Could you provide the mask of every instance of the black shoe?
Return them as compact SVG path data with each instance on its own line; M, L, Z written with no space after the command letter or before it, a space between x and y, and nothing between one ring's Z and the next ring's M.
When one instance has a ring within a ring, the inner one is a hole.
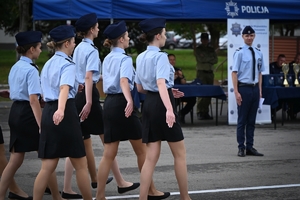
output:
M170 193L168 192L164 192L164 194L159 196L156 196L148 195L148 198L146 199L151 200L157 200L164 199L170 196Z
M51 195L51 191L49 187L46 187L45 191L43 192L46 194Z
M240 157L245 157L245 150L242 148L240 148L237 155Z
M9 199L22 200L31 200L34 198L32 196L24 197L18 195L11 192L9 192L8 197Z
M78 194L71 194L63 192L62 191L62 196L61 194L62 198L67 199L82 199L83 198L82 195Z
M250 148L252 149L247 149L246 151L246 155L260 156L264 156L264 154L258 152L255 148Z
M202 116L201 115L200 120L213 120L213 116L212 118L209 114L206 114Z
M97 182L92 182L91 184L92 188L95 188L93 189L97 188ZM113 177L108 177L108 180L107 178L106 184L110 183L113 179Z
M135 189L139 187L140 185L140 183L133 183L131 186L127 187L117 187L119 195L120 194L121 194Z

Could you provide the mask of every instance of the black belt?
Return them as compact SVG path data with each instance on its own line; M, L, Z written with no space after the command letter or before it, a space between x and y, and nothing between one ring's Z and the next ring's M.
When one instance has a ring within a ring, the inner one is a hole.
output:
M258 85L258 83L244 83L238 82L238 86L241 87L254 87Z

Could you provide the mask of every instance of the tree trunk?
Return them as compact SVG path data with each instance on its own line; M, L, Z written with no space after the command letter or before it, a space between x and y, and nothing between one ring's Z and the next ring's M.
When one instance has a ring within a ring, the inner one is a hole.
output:
M28 30L28 23L30 18L29 17L29 0L20 0L18 1L19 3L19 32L23 32ZM16 52L16 60L20 60L19 59L21 55Z

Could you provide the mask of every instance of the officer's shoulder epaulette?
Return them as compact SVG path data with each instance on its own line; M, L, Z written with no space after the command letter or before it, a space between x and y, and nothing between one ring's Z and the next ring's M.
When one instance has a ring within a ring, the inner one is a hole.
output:
M239 47L239 48L235 50L238 51L242 49L242 47Z
M129 57L132 57L126 53L122 53L125 55Z
M69 58L65 58L66 60L73 64L76 64Z
M39 70L38 66L34 63L29 63L36 68L38 70Z
M91 44L94 48L98 50L98 48L93 44Z
M254 48L259 51L260 51L260 49L256 47Z
M164 53L168 55L168 53L164 51L158 51Z

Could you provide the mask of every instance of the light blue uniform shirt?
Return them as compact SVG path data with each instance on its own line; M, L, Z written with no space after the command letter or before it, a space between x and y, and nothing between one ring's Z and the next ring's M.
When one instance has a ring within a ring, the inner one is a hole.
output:
M130 86L130 90L132 90L134 86L135 69L133 68L133 64L132 59L130 56L126 55L124 49L118 47L114 47L111 52L107 55L103 61L102 67L103 83L103 89L104 93L111 94L123 93L122 92L122 90L120 86L120 79L123 78L127 78Z
M76 80L76 67L74 62L64 53L58 50L45 64L42 70L41 75L41 85L43 97L44 101L48 102L49 101L53 101L58 100L60 91L60 86L65 85L70 86L69 94L67 99L74 98L77 93L79 84Z
M19 61L16 62L12 67L9 73L8 80L10 92L10 99L16 101L29 101L29 95L35 94L40 95L41 93L41 88L40 84L39 71L34 66L30 64L33 61L29 58L24 56L21 56Z
M161 53L159 48L154 46L148 46L146 51L145 51L138 55L136 62L136 76L135 81L137 84L141 84L144 90L155 92L158 92L158 89L156 81L161 78L165 79L166 87L168 88L172 88L174 84L174 72L175 72L174 68L169 62L167 54L163 52L162 51Z
M87 38L84 38L78 45L75 49L73 55L73 60L76 64L76 77L77 81L81 84L85 84L85 80L86 72L91 71L93 72L93 82L96 83L98 82L100 78L100 74L101 62L99 58L98 48L94 45L93 41Z
M253 63L252 54L249 48L251 46L249 46L245 44L244 46L237 49L233 56L233 62L232 71L236 71L237 73L237 77L239 82L252 84L253 83L258 83L259 79L259 72L261 72L265 70L263 55L261 51L256 48L253 48L253 49L255 53L256 66L255 73L255 80L253 81L252 77Z

